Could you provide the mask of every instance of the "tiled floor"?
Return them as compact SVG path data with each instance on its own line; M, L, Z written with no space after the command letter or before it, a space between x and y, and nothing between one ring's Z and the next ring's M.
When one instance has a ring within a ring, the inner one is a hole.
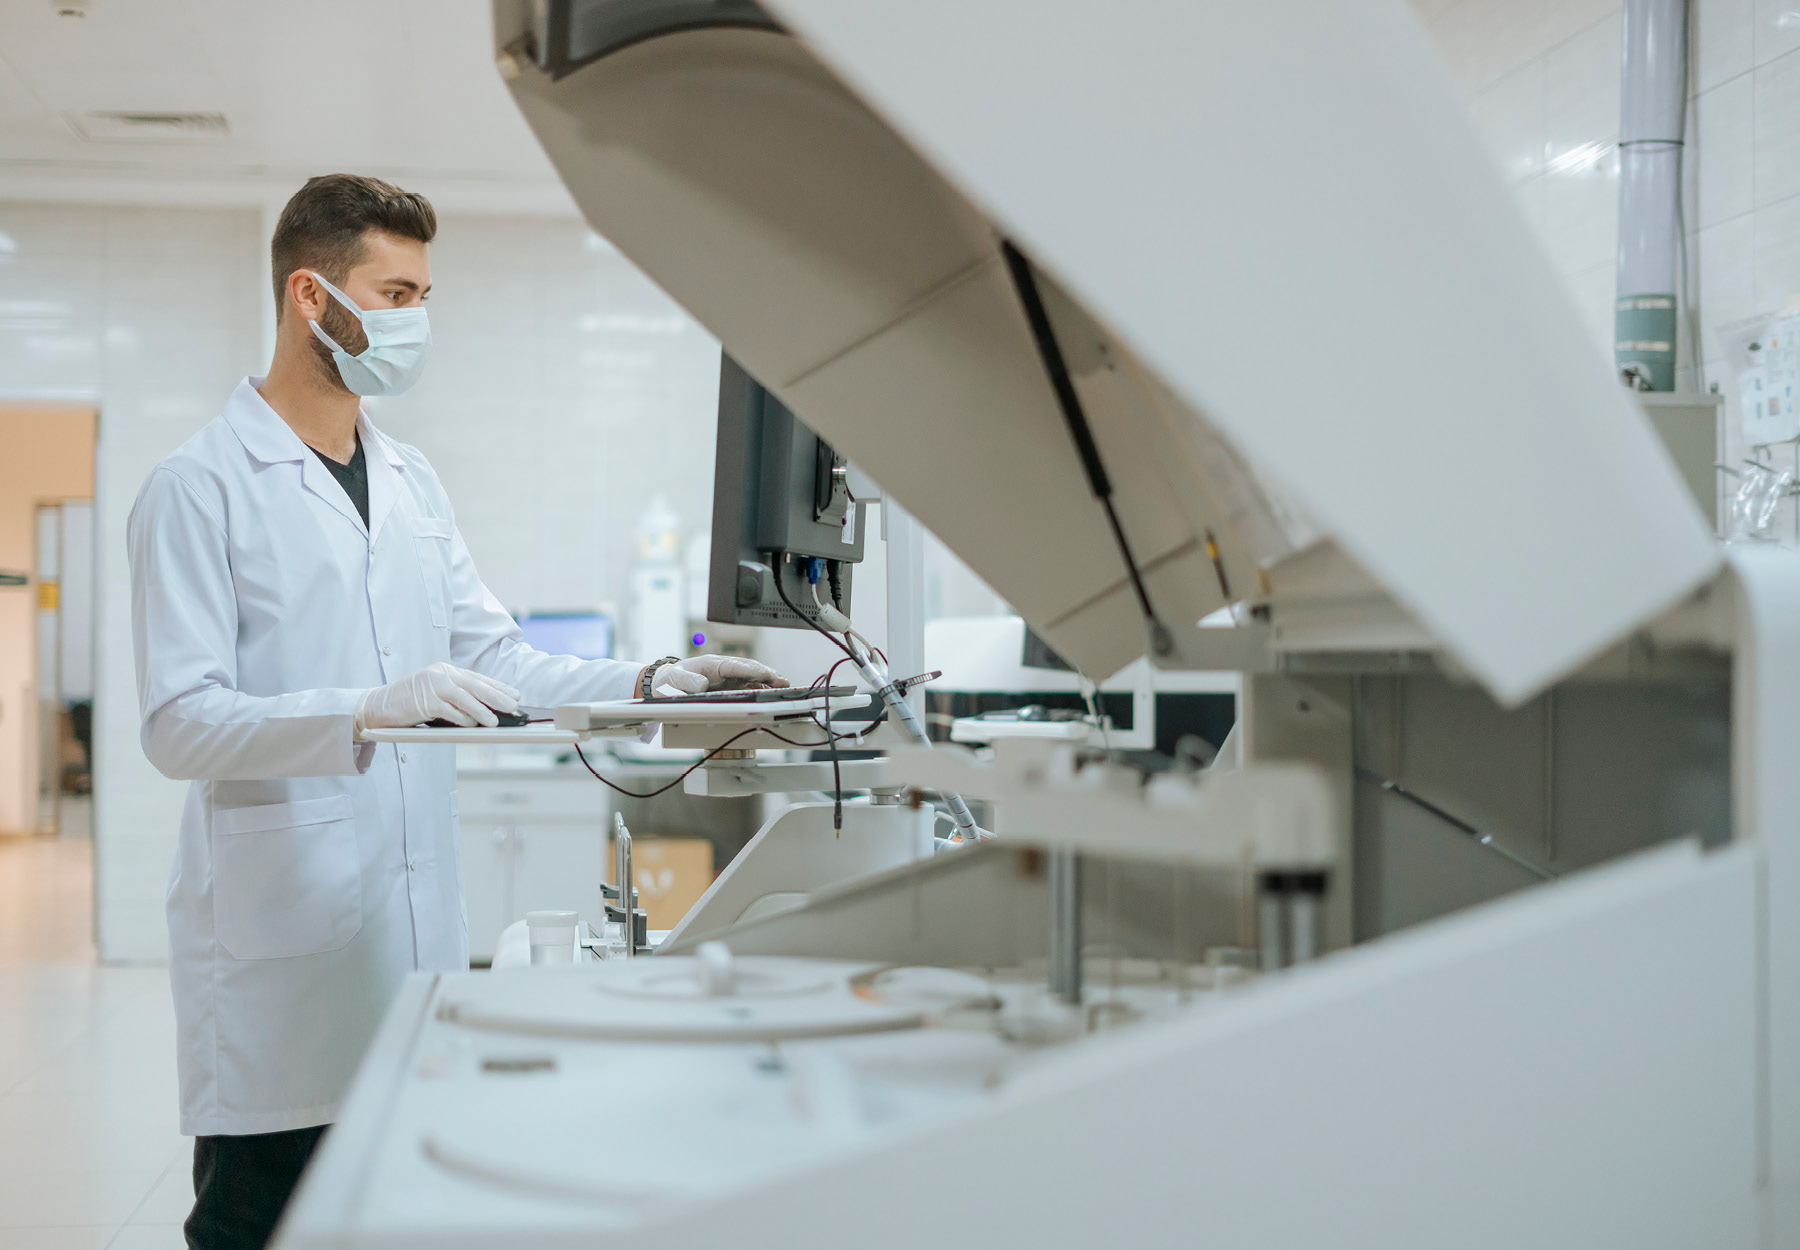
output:
M180 1225L191 1205L191 1142L178 1135L171 1005L165 969L96 967L91 934L91 843L84 837L0 839L0 1246L8 1250L177 1250L184 1245Z

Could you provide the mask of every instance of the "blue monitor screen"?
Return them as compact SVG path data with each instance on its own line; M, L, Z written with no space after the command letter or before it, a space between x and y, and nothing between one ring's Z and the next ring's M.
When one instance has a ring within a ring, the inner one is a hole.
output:
M612 650L612 620L607 614L594 612L549 612L523 615L517 618L526 643L537 650L551 654L571 655L583 659L610 658Z

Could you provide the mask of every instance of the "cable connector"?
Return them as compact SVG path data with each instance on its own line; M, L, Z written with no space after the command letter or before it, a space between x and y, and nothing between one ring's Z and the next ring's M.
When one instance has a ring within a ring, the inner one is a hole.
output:
M844 635L848 638L852 636L860 638L853 628L851 620L834 605L821 598L819 584L815 581L812 587L814 605L818 622L828 630Z

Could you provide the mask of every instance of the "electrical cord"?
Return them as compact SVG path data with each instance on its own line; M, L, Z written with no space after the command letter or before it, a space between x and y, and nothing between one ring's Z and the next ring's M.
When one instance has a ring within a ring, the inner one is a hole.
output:
M845 654L893 712L899 727L915 742L928 748L931 744L929 736L885 670L886 660L883 656L881 670L873 668L873 657L867 653L859 655L848 642L840 640L822 625L801 611L786 592L781 574L781 562L775 559L776 553L771 552L774 582L779 595L788 608ZM980 837L975 820L961 796L952 792L940 792L956 822L960 836L971 842ZM860 638L852 631L851 637Z
M846 616L834 606L828 606L820 599L819 585L816 581L811 584L813 602L818 611L818 619L829 628L838 632L853 653L859 648L864 652L878 655L884 666L888 663L885 653L857 631ZM833 616L843 624L833 622Z
M816 712L811 715L812 723L828 736L831 741L860 740L887 721L890 717L887 708L883 706L880 714L854 732L838 733L830 729L829 722L832 718L828 680L834 675L837 668L850 660L839 660L828 673L809 685L808 690L818 690L826 705L824 711L826 720L822 722Z
M839 660L822 676L825 722L823 727L827 740L827 746L833 773L833 818L834 838L841 838L843 803L840 754L837 748L837 741L829 727L831 718L830 697L831 681L839 667L853 660L848 656Z
M792 612L844 653L845 659L837 661L823 677L826 724L830 723L830 680L843 663L856 663L857 659L847 644L837 638L820 623L802 611L788 594L783 583L782 568L786 561L775 553L770 553L774 584L782 601ZM834 786L834 810L833 814L834 836L841 838L842 808L841 766L835 740L831 740L828 748L833 768Z
M843 802L840 755L829 727L831 714L830 705L830 690L831 680L840 666L851 661L846 658L837 661L823 676L823 691L827 746L833 774L833 819L834 839L841 839Z
M778 553L770 553L774 584L779 596L785 605L803 622L819 633L854 662L856 658L848 646L836 637L819 622L802 612L785 590L782 574L782 567L785 562Z
M841 605L843 601L842 574L842 566L840 561L828 561L825 569L829 585L829 592L834 605ZM814 584L815 601L817 597L817 584Z
M602 775L588 758L579 743L573 744L578 757L589 772L604 785L622 795L636 799L651 799L666 793L683 783L687 777L742 738L760 732L797 749L817 749L822 747L831 751L834 780L834 831L841 837L842 811L841 769L836 744L842 740L861 737L886 719L886 712L859 733L837 734L829 728L830 706L829 684L838 667L851 660L840 660L820 679L813 683L813 688L823 685L827 723L821 724L815 715L810 722L824 734L823 742L799 742L769 728L753 727L736 734L708 752L668 783L651 791L641 793L626 789Z
M657 797L682 784L687 777L740 739L755 733L764 733L795 748L810 749L824 744L798 742L762 726L754 726L736 734L708 752L669 783L647 793L640 793L625 789L602 775L587 758L579 742L573 744L578 757L591 774L609 788L622 795L636 799L648 799Z
M887 672L884 662L879 664L865 649L860 652L854 649L863 644L852 634L852 657L865 681L879 692L884 701L893 712L899 729L914 743L927 748L932 746L927 730L906 700L905 694ZM981 835L973 816L963 798L953 791L939 791L940 795L954 817L960 838L969 842L977 841Z
M826 735L833 771L834 833L841 836L843 794L840 759L836 743L850 739L860 739L888 720L888 710L884 704L880 715L855 733L836 734L830 727L831 720L829 687L831 678L838 667L851 661L845 658L838 661L822 680L824 684L825 720L821 723L816 713L811 720Z

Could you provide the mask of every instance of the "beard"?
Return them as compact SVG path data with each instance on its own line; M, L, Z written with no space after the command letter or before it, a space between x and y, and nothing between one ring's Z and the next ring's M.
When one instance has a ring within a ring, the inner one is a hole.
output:
M359 320L334 300L327 300L318 322L320 328L348 354L356 355L367 349L367 337ZM344 382L329 347L309 330L308 337L313 359L321 380L329 387L345 394L353 394Z

